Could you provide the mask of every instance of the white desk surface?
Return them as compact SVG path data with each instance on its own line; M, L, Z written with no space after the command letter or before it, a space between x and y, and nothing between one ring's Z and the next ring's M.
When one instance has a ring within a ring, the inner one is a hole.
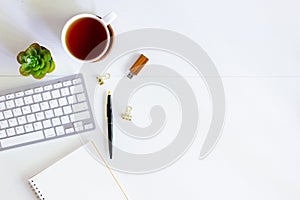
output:
M214 62L221 76L225 88L226 102L226 118L222 137L213 151L205 160L198 160L199 152L204 137L198 136L188 152L173 165L156 173L137 175L116 173L132 199L141 200L165 199L217 200L221 199L240 200L264 200L268 199L277 200L287 199L296 200L300 199L300 133L300 67L300 45L299 2L290 0L281 1L261 0L244 1L230 0L201 1L185 0L161 1L157 0L147 1L130 0L126 1L81 0L53 0L49 1L31 0L5 0L0 2L0 85L1 89L32 82L34 79L19 77L15 55L30 43L36 41L48 47L53 53L58 64L53 76L72 74L79 64L70 59L63 50L59 38L61 29L65 21L74 14L87 11L103 15L112 10L118 14L118 18L113 24L116 34L131 30L148 27L164 28L176 31L189 37L202 46ZM81 144L77 137L75 136L6 151L0 153L0 198L12 200L29 200L35 198L26 182L27 179Z

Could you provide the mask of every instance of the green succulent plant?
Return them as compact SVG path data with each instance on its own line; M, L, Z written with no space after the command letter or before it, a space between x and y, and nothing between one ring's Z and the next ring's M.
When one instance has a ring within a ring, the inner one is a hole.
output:
M42 46L41 46L37 43L32 43L25 51L21 51L17 56L17 60L21 65L19 69L20 74L24 76L28 76L31 75L35 78L38 79L42 79L48 73L50 73L54 71L55 67L55 63L52 58L50 51L46 48Z

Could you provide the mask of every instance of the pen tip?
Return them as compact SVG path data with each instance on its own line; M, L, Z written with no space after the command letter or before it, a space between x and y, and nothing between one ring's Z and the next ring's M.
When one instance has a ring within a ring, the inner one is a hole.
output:
M112 94L111 93L109 89L108 91L108 95Z

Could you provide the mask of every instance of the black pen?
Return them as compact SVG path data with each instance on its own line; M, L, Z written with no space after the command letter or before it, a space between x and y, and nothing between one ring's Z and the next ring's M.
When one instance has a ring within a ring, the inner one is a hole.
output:
M107 119L108 137L109 153L110 159L112 159L112 151L113 145L112 147L113 137L113 118L112 109L111 96L110 91L108 91L107 100L107 107L106 111Z

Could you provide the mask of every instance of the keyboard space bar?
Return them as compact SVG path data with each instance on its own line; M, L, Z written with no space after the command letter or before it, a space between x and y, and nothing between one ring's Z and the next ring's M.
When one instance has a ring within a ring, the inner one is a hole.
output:
M25 135L21 135L0 140L2 148L4 148L27 143L39 140L44 139L44 136L42 131L36 131L36 132L24 134Z

